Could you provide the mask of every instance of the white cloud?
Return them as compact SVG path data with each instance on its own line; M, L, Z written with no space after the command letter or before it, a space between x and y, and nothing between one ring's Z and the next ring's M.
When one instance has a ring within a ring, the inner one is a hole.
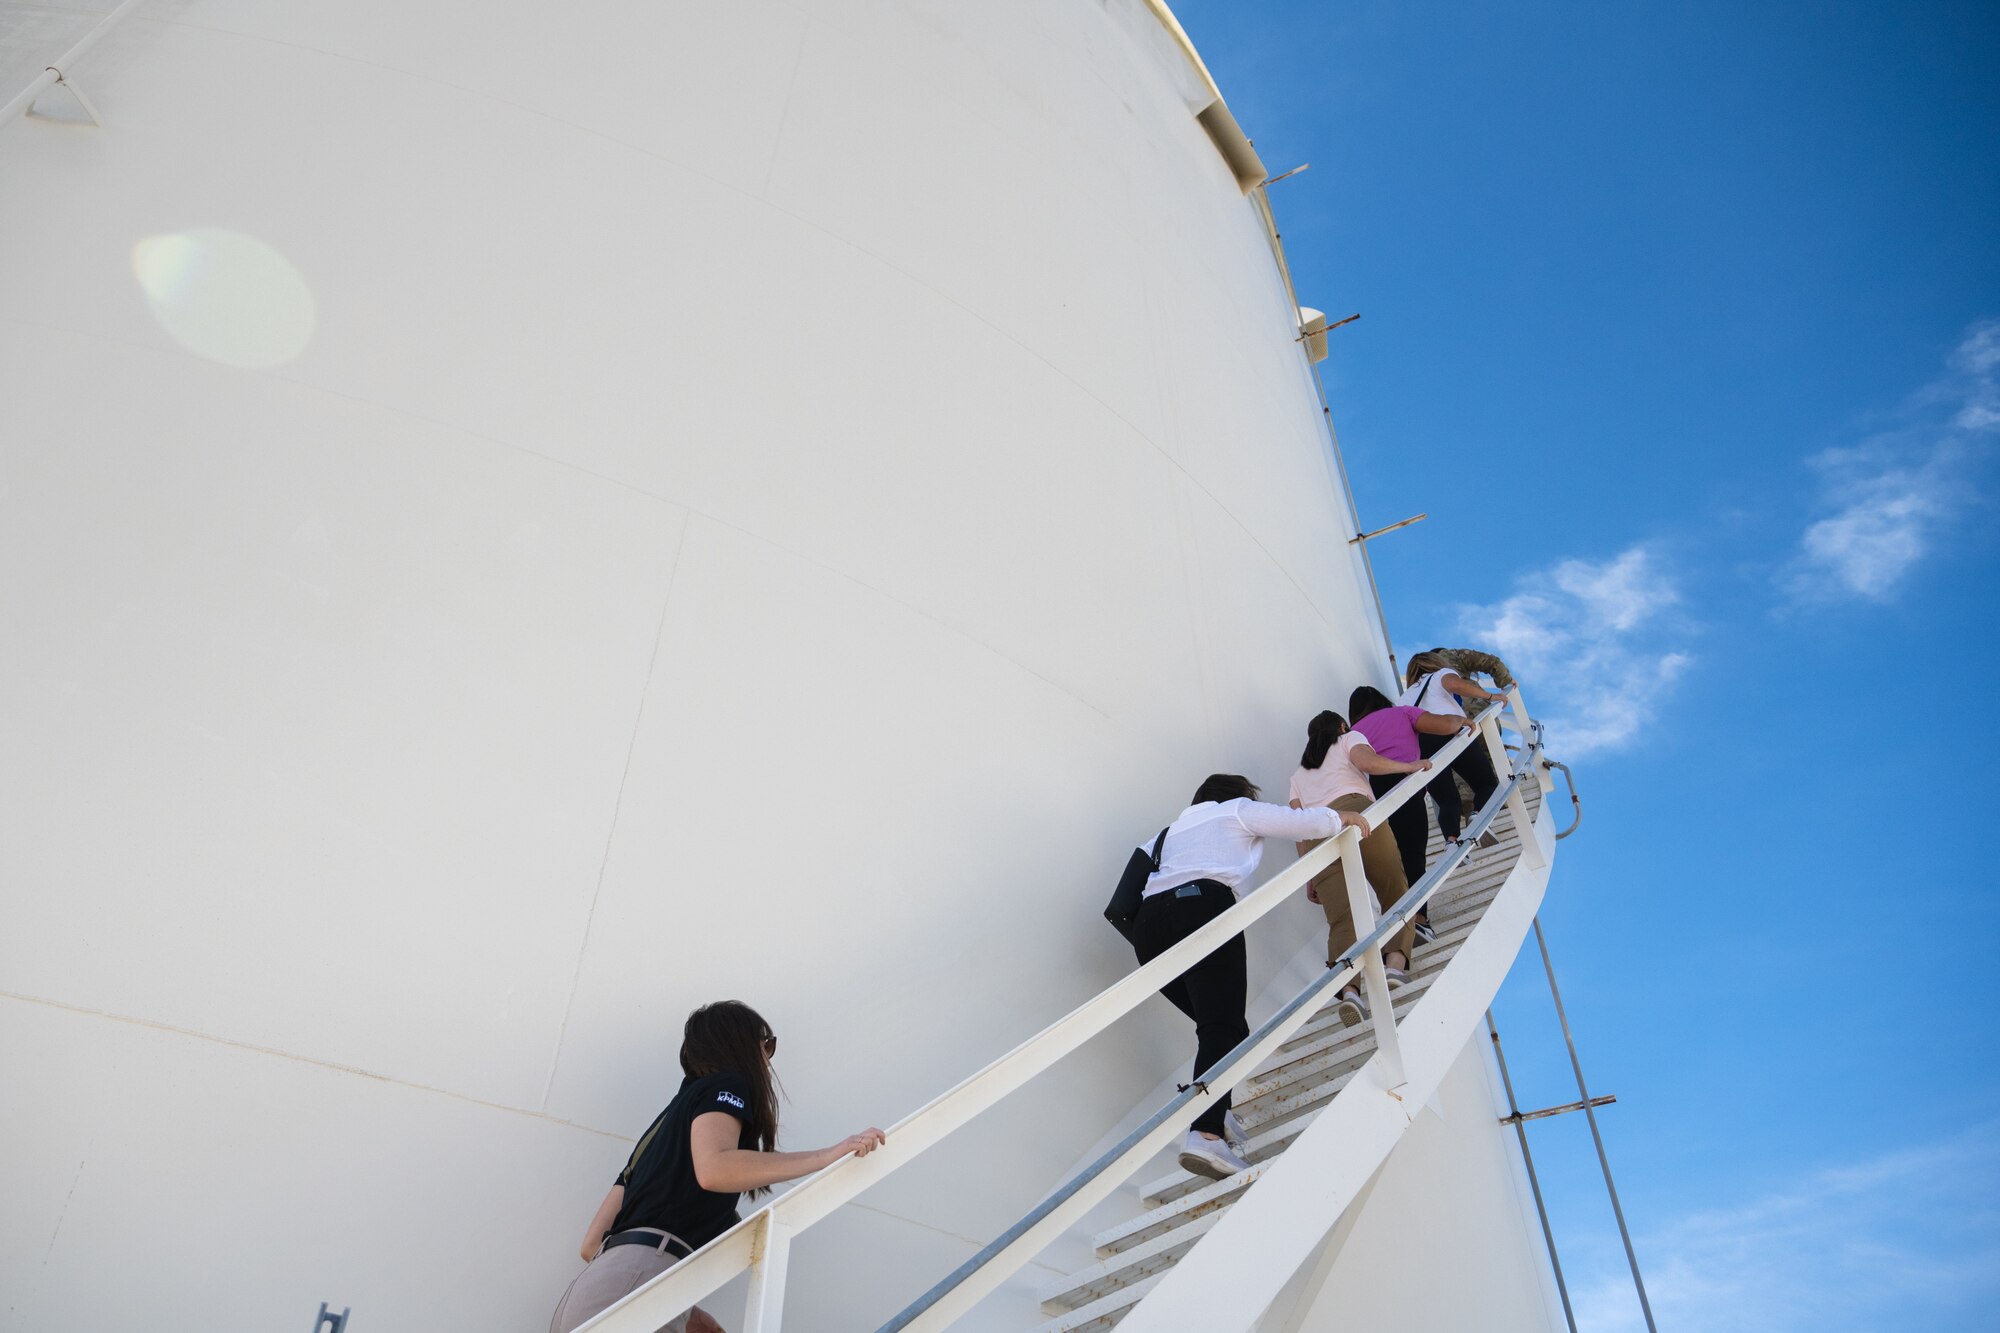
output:
M1834 511L1806 527L1793 558L1778 574L1779 587L1797 604L1820 604L1844 599L1889 600L1973 496L1974 469L1986 451L1987 437L2000 428L2000 321L1984 321L1969 330L1949 360L1947 373L1914 396L1903 412L1904 423L1853 447L1827 450L1807 461L1820 477L1820 505Z
M1561 758L1622 746L1653 716L1661 696L1692 660L1684 651L1659 643L1661 615L1679 602L1677 587L1653 551L1636 545L1605 562L1569 559L1522 579L1515 593L1497 604L1461 607L1456 632L1466 644L1497 653L1523 681L1531 710L1546 718L1552 752Z
M1775 1191L1685 1216L1636 1235L1635 1242L1658 1326L1681 1333L1855 1333L1894 1328L1922 1328L1940 1333L1989 1328L1995 1301L2000 1298L2000 1126L1988 1124L1948 1141L1889 1154L1852 1166L1814 1171ZM1581 1263L1567 1263L1579 1326L1597 1333L1633 1333L1644 1328L1621 1253L1608 1244L1580 1250Z

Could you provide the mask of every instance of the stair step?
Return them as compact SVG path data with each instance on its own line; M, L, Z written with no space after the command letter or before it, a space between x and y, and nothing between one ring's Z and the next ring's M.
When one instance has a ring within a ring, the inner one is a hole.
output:
M1518 852L1518 844L1509 841L1495 848L1475 854L1469 865L1461 863L1441 892L1432 900L1434 904L1464 891L1466 886L1489 887L1506 876L1495 872L1513 864Z
M1449 884L1431 899L1428 905L1432 925L1441 930L1450 922L1462 917L1476 906L1481 907L1497 892L1507 876L1503 873L1496 873L1490 876L1468 877ZM1511 857L1507 865L1511 868Z
M1281 1154L1312 1121L1313 1115L1292 1118L1272 1128L1251 1136L1245 1157L1254 1165L1267 1161ZM1176 1166L1172 1171L1152 1181L1142 1189L1141 1200L1149 1208L1157 1207L1212 1183L1209 1178L1195 1175Z
M1375 1051L1372 1041L1355 1058L1341 1060L1298 1080L1289 1082L1246 1105L1248 1109L1237 1112L1246 1128L1253 1136L1308 1111L1316 1111L1342 1088Z
M1165 1271L1224 1215L1222 1210L1214 1210L1145 1243L1123 1250L1091 1267L1075 1273L1045 1288L1041 1298L1044 1313L1055 1315L1087 1305L1146 1276Z
M1365 1018L1359 1028L1345 1026L1337 1014L1337 998L1329 997L1328 1002L1244 1081L1254 1080L1298 1058L1302 1051L1320 1048L1344 1034L1351 1036L1368 1027ZM1462 937L1443 946L1430 964L1418 967L1402 985L1391 989L1391 996L1399 1001L1406 994L1420 994L1434 983L1437 976L1465 943ZM1357 976L1348 984L1360 988L1363 980Z
M1488 901L1504 883L1516 860L1511 851L1504 859L1496 858L1492 865L1459 872L1429 900L1428 909L1433 925L1442 929L1445 922L1465 912L1468 904Z
M1374 1050L1374 1028L1368 1019L1349 1027L1339 1020L1335 1004L1329 1004L1241 1085L1231 1101L1248 1124L1256 1115L1241 1109L1267 1095L1272 1089L1293 1083L1316 1070L1354 1058L1363 1059ZM1434 955L1432 962L1391 993L1393 1007L1399 1022L1437 979L1468 938L1470 932L1448 943Z
M1336 1000L1324 1006L1238 1088L1231 1100L1247 1125L1255 1121L1259 1111L1251 1104L1280 1088L1339 1068L1346 1064L1363 1062L1374 1050L1374 1026L1366 1021L1350 1027L1339 1019ZM1466 941L1477 923L1469 920L1420 951L1420 963L1407 983L1393 991L1392 1000L1399 1019L1427 990Z
M1103 1333L1111 1328L1165 1276L1163 1272L1147 1277L1113 1292L1089 1304L1067 1312L1037 1327L1033 1333Z
M1244 1081L1232 1096L1232 1107L1248 1126L1262 1113L1261 1103L1274 1094L1304 1081L1362 1063L1375 1052L1373 1024L1364 1019L1361 1024L1341 1030L1341 1035L1328 1034L1322 1045L1299 1051L1294 1058L1268 1072ZM1433 977L1419 978L1391 994L1399 1021L1426 992Z
M1265 1165L1257 1165L1224 1179L1210 1182L1204 1187L1096 1234L1092 1243L1101 1259L1153 1239L1210 1212L1218 1212L1230 1206L1269 1168Z

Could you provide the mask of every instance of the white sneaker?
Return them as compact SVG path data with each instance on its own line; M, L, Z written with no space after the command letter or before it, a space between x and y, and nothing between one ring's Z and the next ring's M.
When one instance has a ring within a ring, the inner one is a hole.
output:
M1407 972L1402 968L1386 966L1384 967L1388 987L1392 989L1399 988L1407 982L1408 978Z
M1224 1114L1224 1139L1235 1153L1241 1156L1247 1156L1249 1145L1249 1135L1247 1129L1233 1108Z
M1191 1173L1222 1180L1245 1169L1250 1165L1235 1153L1226 1140L1208 1138L1198 1131L1190 1130L1179 1155L1179 1165Z
M1336 1008L1336 1012L1344 1026L1357 1026L1368 1017L1368 1008L1365 1000L1357 990L1348 990L1341 995Z

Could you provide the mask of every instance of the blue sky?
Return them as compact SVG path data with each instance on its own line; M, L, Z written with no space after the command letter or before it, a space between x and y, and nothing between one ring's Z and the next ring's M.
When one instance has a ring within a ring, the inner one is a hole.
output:
M1662 1329L1989 1329L2000 1288L2000 1064L1996 1059L2000 764L1985 740L2000 607L2000 75L2000 12L1987 5L1184 3L1175 6L1271 171L1313 164L1271 191L1303 301L1361 322L1336 332L1324 370L1364 523L1432 515L1374 548L1399 648L1449 641L1498 647L1515 661L1586 796L1585 830L1564 844L1544 918L1593 1089L1619 1095L1602 1119ZM1580 1116L1533 1131L1579 1313L1591 1332L1640 1327ZM1546 1106L1575 1096L1532 952L1497 1006L1523 1101Z

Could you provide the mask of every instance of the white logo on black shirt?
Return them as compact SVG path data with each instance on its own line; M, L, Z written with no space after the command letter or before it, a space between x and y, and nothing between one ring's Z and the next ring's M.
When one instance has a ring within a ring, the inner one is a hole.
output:
M745 1109L745 1101L735 1094L725 1090L719 1090L716 1095L717 1101L726 1103L739 1109Z

